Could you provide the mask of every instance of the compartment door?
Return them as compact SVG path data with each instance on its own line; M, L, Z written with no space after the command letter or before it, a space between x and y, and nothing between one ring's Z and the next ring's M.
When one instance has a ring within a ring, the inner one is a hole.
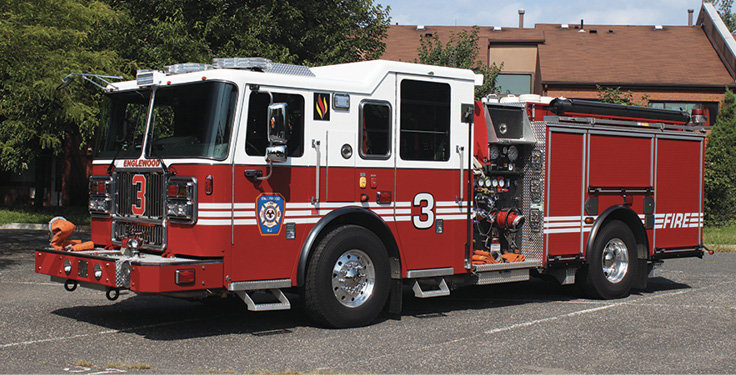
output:
M582 130L548 128L547 139L547 190L545 199L546 205L544 223L544 238L549 257L559 256L563 258L567 256L574 256L582 253L583 226L583 205L585 188L586 138L586 131Z

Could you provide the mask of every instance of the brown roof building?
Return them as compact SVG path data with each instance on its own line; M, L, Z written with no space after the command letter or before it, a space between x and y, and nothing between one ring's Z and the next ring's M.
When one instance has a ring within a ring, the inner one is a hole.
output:
M634 92L635 101L647 93L650 106L688 110L697 107L704 108L707 115L715 116L726 87L736 88L736 44L711 3L704 3L695 24L690 11L690 26L642 26L596 25L538 24L533 28L523 28L523 11L520 11L520 28L479 27L479 59L486 63L504 64L497 82L501 95L537 94L547 96L586 99L598 99L597 85ZM445 42L450 35L472 28L443 26L396 26L389 29L384 60L416 61L420 36L438 35Z

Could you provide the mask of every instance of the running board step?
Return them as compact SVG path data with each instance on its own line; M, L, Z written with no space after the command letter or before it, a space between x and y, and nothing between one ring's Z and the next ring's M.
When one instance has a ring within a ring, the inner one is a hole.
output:
M416 297L421 298L428 298L435 297L446 296L450 295L450 290L447 285L444 278L441 278L438 287L440 289L430 290L423 290L420 285L418 280L415 279L412 289L414 292Z
M246 291L234 291L246 304L249 311L263 311L286 310L290 309L291 306L289 301L280 289L273 288L275 289L268 289L273 296L277 298L279 302L273 303L256 303Z
M476 285L486 285L513 282L526 281L530 279L530 274L529 269L509 269L511 270L506 270L482 272L476 272L477 280Z

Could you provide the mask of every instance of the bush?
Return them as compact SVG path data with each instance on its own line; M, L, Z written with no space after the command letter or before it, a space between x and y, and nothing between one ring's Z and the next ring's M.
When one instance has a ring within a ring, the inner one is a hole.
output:
M707 224L717 226L726 224L736 219L736 97L733 92L727 89L719 112L719 116L708 137L705 155L705 218Z

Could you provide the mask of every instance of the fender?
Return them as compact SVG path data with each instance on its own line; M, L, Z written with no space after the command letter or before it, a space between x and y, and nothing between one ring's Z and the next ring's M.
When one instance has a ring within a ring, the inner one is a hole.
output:
M649 243L645 229L638 214L629 207L622 205L616 205L608 208L598 216L591 230L586 244L585 253L587 260L587 250L592 247L598 232L607 220L619 220L625 223L631 228L636 240L639 245L643 245L644 249L644 254L642 254L641 247L638 251L638 255L639 259L647 259L649 254Z
M373 231L385 242L389 257L395 257L399 260L398 249L394 236L386 223L382 218L372 211L362 207L353 206L339 208L325 215L312 229L302 247L297 267L297 286L302 287L305 281L305 276L307 264L311 251L333 223L337 223L341 221L348 223L353 223L362 225Z

